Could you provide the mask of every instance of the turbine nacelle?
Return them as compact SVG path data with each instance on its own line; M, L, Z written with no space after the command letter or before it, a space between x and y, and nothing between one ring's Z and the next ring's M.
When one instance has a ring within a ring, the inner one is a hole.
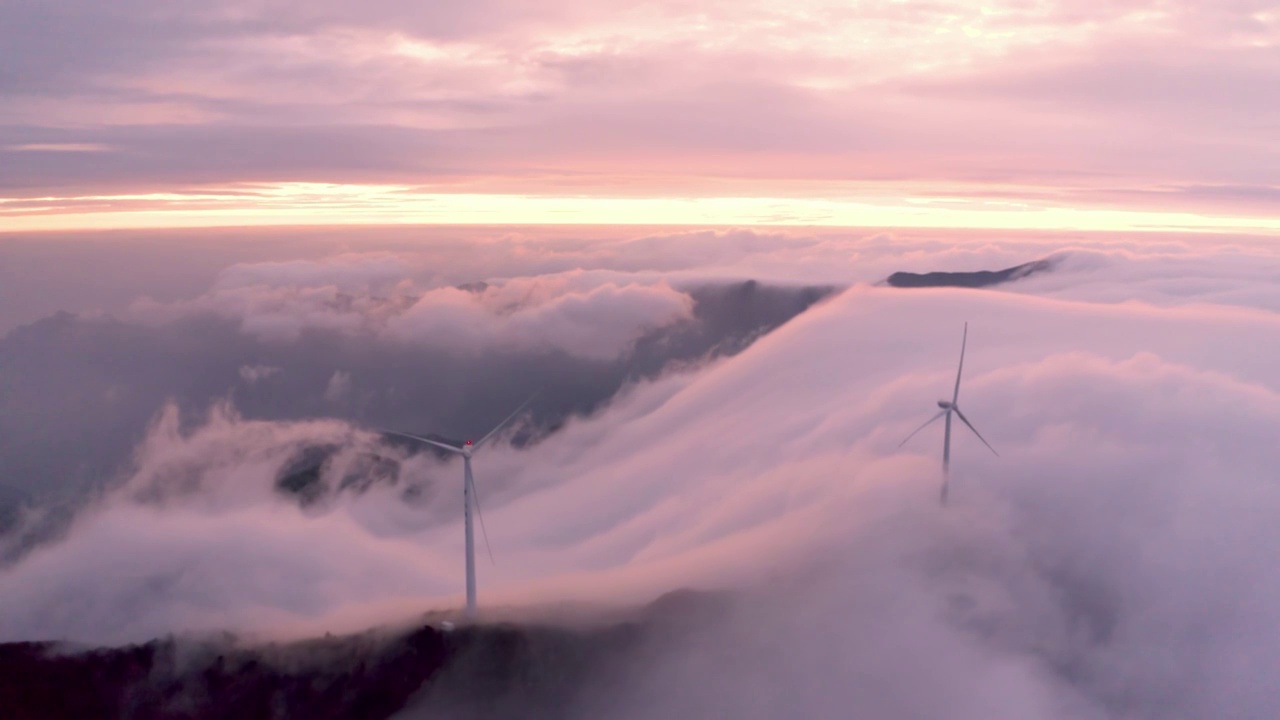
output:
M471 458L475 446L471 440L466 440L463 445L460 449L462 454L467 458Z
M939 407L945 410L949 410L954 408L954 404L950 401L940 400L936 402Z

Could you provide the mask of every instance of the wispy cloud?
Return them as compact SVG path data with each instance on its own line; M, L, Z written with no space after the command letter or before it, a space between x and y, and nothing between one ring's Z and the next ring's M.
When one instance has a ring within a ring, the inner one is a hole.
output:
M111 149L108 145L97 143L28 143L5 146L4 150L15 152L105 152Z

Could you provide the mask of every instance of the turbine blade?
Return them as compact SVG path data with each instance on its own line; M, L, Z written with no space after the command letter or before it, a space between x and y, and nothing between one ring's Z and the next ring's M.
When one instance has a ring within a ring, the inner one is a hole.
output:
M383 433L402 437L415 440L432 445L457 454L462 454L464 451L460 448L423 437L401 432L395 431L384 430Z
M903 440L898 447L901 447L916 434L932 423L941 418L946 414L947 410L942 410L916 429Z
M471 495L476 508L477 514L482 531L482 536L485 542L487 552L491 560L491 564L496 565L489 541L481 509L478 493L474 481L474 477L470 478L471 490Z
M486 435L473 445L477 449L482 445L524 410L537 396L541 391L541 389L532 395L504 420L496 426Z
M960 357L952 403L954 404L958 402L958 396L960 385L965 351L965 347L967 343L967 320L964 325L964 332L962 338L962 349Z
M975 433L976 436L997 456L999 456L992 446L987 442L958 408L955 408L955 412L968 428Z

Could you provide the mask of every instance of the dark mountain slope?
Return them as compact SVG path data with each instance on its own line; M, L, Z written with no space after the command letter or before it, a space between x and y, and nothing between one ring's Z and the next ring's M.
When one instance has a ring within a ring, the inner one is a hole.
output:
M884 281L890 286L905 288L936 287L951 287L982 288L1010 282L1036 274L1050 271L1058 264L1058 258L1045 258L997 271L951 272L931 272L925 273L895 272Z

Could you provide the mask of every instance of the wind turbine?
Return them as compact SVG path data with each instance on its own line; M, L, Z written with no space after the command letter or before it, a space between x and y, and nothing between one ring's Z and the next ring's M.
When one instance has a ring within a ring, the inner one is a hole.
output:
M474 620L476 613L476 577L472 509L474 505L481 524L487 549L492 562L493 557L485 529L473 478L472 463L473 454L487 441L523 411L536 398L536 393L478 441L474 443L469 439L460 447L412 434L394 431L386 431L386 433L419 441L462 456L464 463L464 522L465 544L466 586L466 617Z
M940 400L936 403L941 409L939 413L935 415L905 438L899 446L901 447L916 434L940 418L945 418L945 423L942 468L943 468L943 481L940 497L941 504L945 505L947 501L951 436L951 416L953 412L994 454L999 455L965 416L958 406L958 399L965 348L967 341L967 321L964 326L964 334L962 340L962 347L953 396L951 400Z

